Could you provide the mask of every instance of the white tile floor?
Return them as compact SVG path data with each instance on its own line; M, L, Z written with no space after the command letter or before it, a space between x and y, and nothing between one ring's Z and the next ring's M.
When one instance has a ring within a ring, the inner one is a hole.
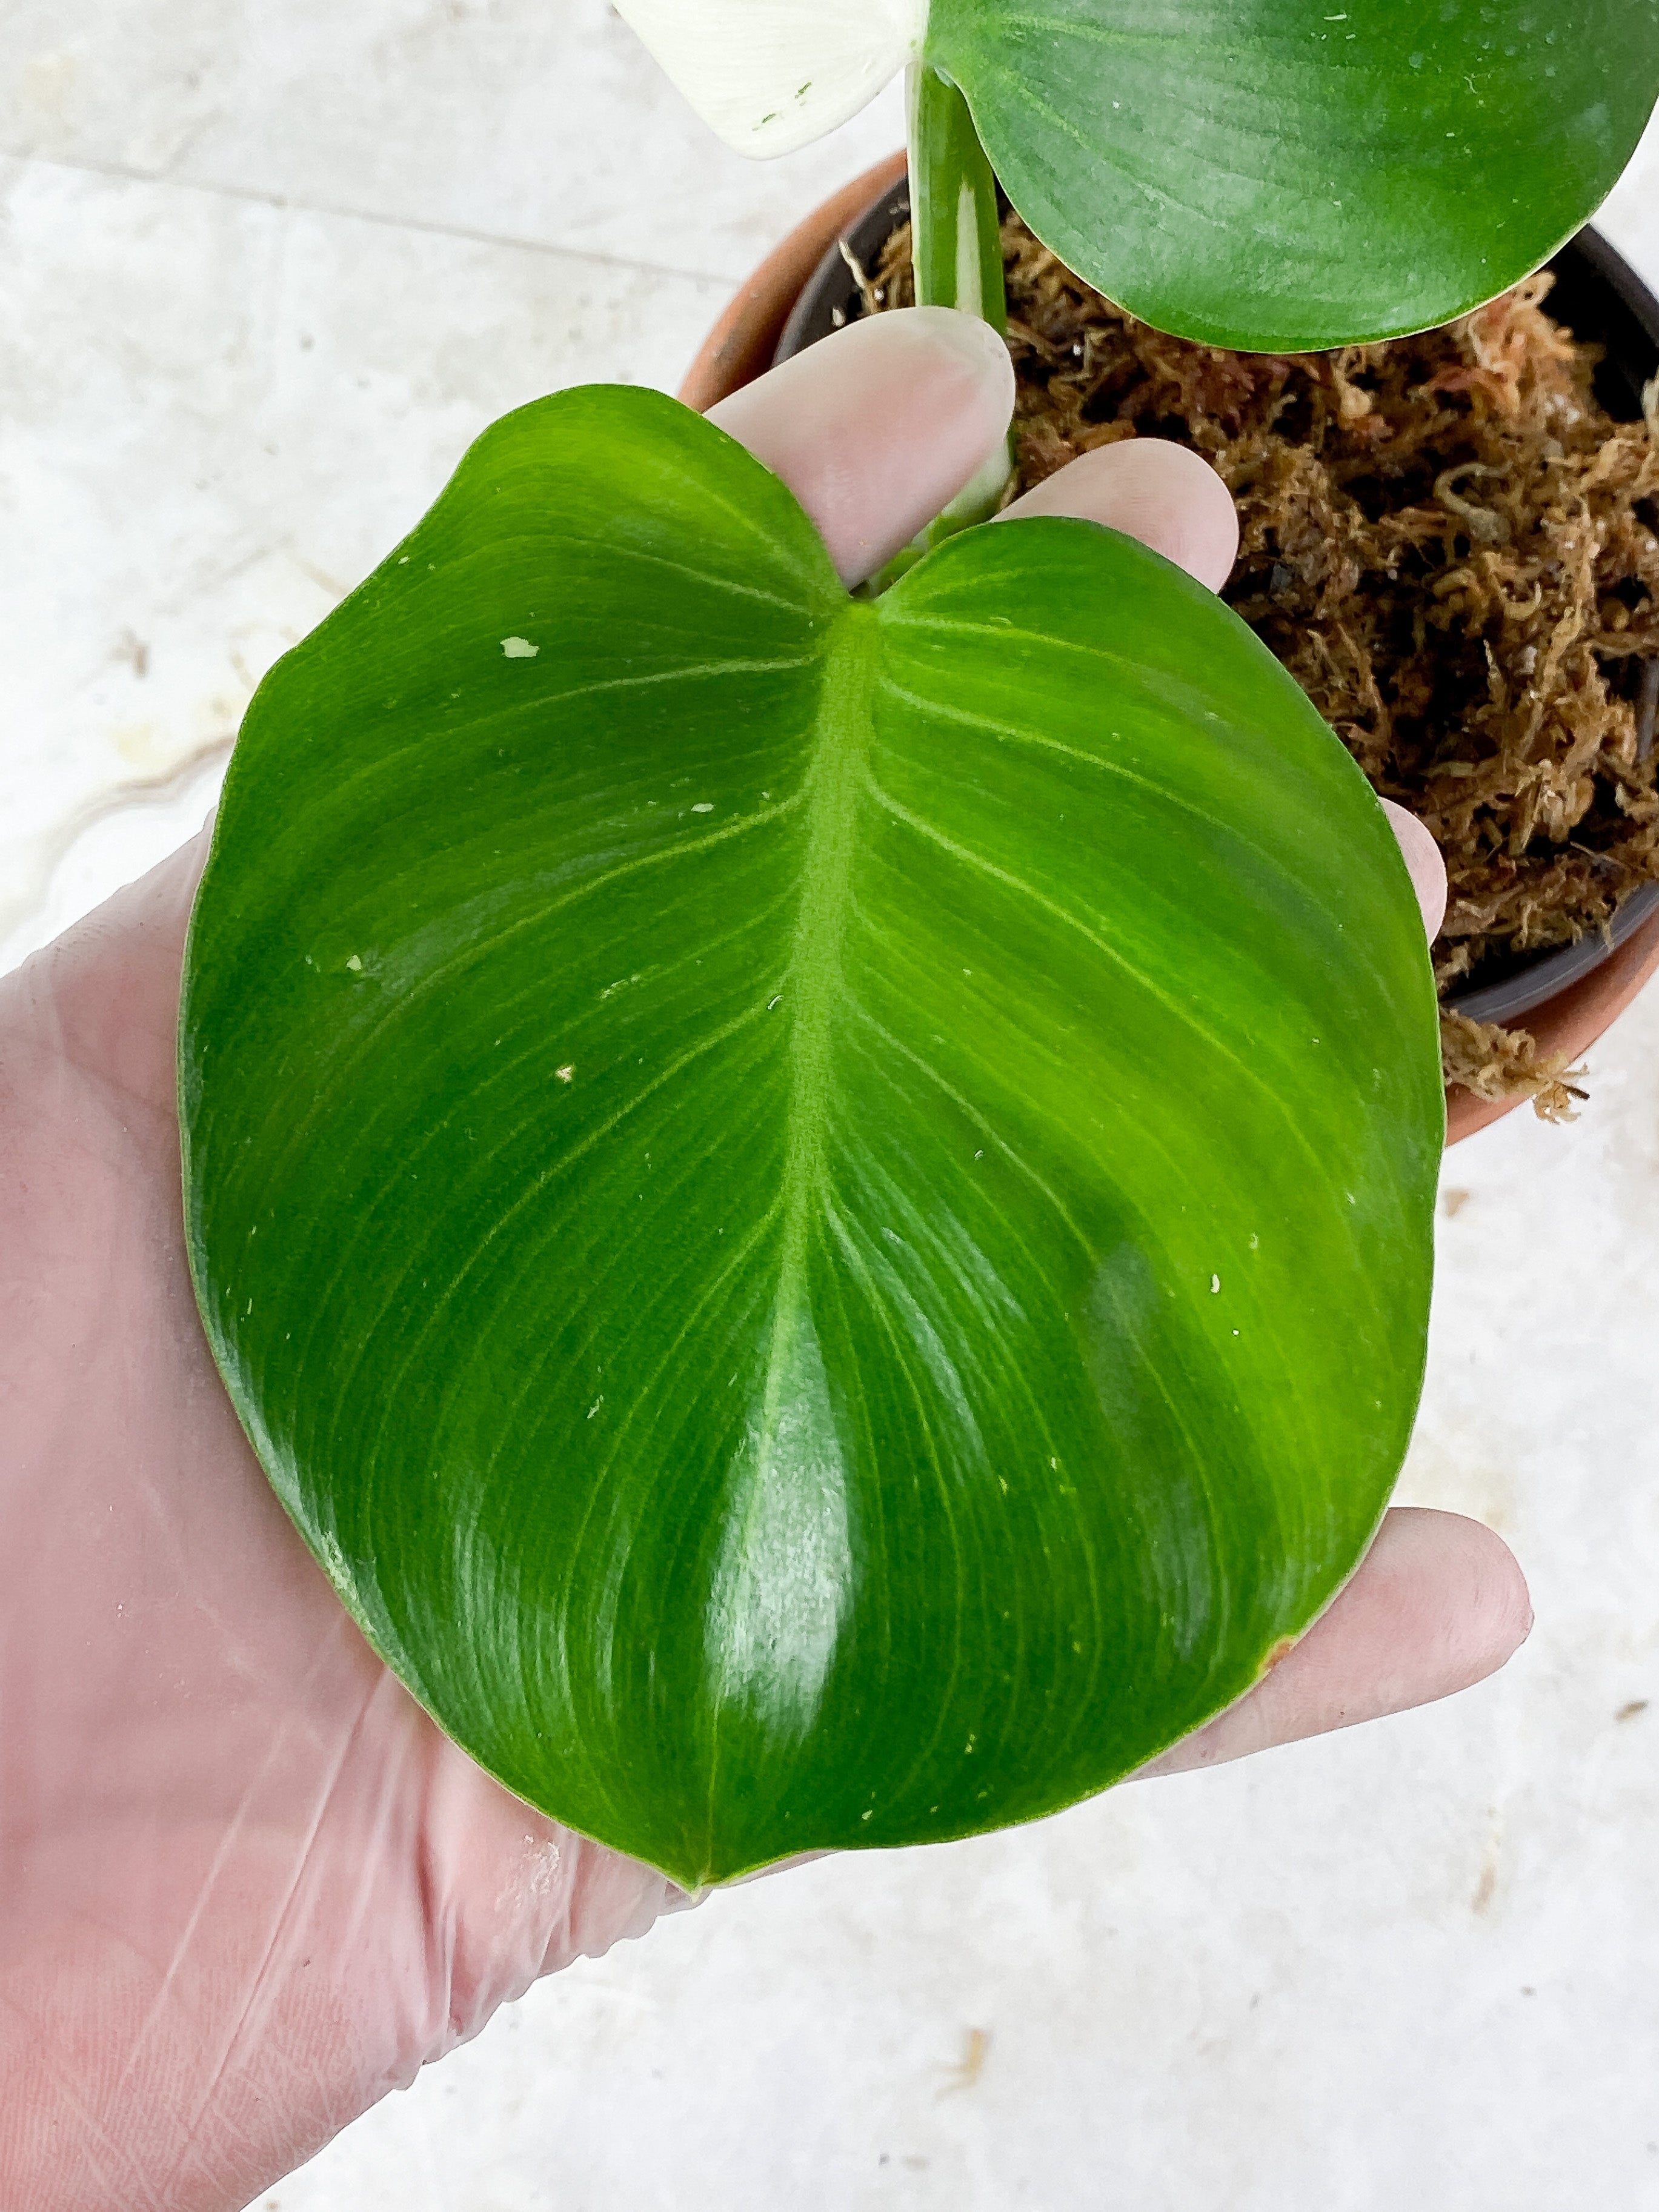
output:
M1113 2207L1113 2212L1642 2212L1659 2201L1659 987L1593 1057L1592 1103L1567 1131L1516 1116L1450 1157L1430 1388L1401 1496L1481 1514L1515 1544L1533 1577L1539 1627L1506 1675L1450 1705L1204 1778L1133 1789L1035 1829L931 1852L823 1864L741 1891L548 1985L261 2203L296 2212L862 2212ZM596 376L672 385L732 285L806 206L897 141L893 99L823 145L769 170L740 164L691 122L599 0L9 0L0 23L0 954L7 965L168 848L200 818L252 684L421 511L477 428L533 393ZM1659 282L1659 138L1650 137L1604 227Z

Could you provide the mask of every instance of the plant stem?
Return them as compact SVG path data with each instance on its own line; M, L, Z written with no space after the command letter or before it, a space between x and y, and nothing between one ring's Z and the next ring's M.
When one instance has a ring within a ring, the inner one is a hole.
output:
M928 63L913 63L908 80L909 191L916 304L947 307L977 316L1005 335L1006 321L996 180L964 97L953 82ZM943 538L994 515L1002 501L1013 466L1012 438L993 453L945 508L865 589L878 593Z
M908 164L916 304L947 306L978 316L1005 334L1006 320L995 179L961 91L930 64L914 63L908 78Z

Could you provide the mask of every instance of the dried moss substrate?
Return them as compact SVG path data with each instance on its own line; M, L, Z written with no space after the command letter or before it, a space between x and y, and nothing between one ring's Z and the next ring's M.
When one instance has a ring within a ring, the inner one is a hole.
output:
M1600 349L1578 343L1542 308L1553 279L1544 271L1459 323L1408 339L1300 357L1231 354L1154 332L1086 287L1010 215L1002 230L1018 398L1018 490L1095 447L1141 434L1191 445L1218 469L1240 509L1242 553L1224 596L1298 680L1380 792L1419 813L1436 836L1449 868L1450 902L1433 960L1441 993L1607 925L1623 896L1659 873L1655 717L1659 703L1659 380L1648 390L1646 422L1616 422L1591 390ZM1528 1095L1547 1116L1571 1111L1565 1066L1536 1054L1530 1036L1448 1015L1442 1020L1447 1077L1491 1099ZM896 234L863 290L868 312L911 299L908 228Z

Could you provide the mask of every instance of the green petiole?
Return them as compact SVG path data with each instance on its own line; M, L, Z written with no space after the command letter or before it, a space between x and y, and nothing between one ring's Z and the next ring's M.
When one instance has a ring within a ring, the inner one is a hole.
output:
M963 93L944 73L924 61L911 64L908 82L908 148L916 304L943 306L975 315L1006 334L1006 322L996 180ZM884 590L933 546L995 514L1003 501L1013 465L1012 438L987 460L947 507L864 588L872 597Z

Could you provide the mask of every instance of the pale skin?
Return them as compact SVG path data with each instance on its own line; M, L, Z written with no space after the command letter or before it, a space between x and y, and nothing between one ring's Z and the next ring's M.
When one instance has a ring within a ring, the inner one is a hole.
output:
M214 1370L193 1308L180 1231L173 1039L182 943L205 839L198 837L0 983L0 2200L10 2212L234 2212L545 1972L634 1935L684 1899L663 1878L530 1812L453 1747L367 1647L269 1492ZM1005 350L966 319L927 308L849 331L716 409L716 419L794 488L849 583L874 570L963 484L1005 429L1012 392ZM1203 1765L1443 1697L1500 1667L1530 1626L1521 1571L1496 1535L1460 1516L1397 1510L1328 1613L1243 1701L1158 1762L1156 1771ZM1147 441L1105 449L1066 470L1012 511L1072 514L1128 530L1218 587L1237 545L1231 502L1201 461ZM1410 826L1401 836L1431 927L1444 882Z

